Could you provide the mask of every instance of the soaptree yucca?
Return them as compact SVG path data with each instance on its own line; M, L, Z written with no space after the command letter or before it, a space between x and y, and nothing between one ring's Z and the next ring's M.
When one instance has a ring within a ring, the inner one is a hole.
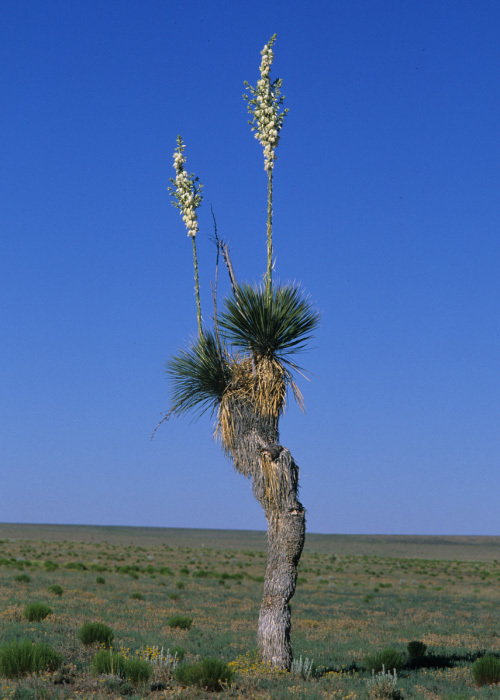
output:
M238 471L251 479L254 494L264 510L268 524L268 556L263 598L258 625L258 646L263 661L282 669L289 669L292 661L289 602L295 591L298 564L305 539L305 511L298 498L298 467L288 449L279 443L279 422L291 392L302 408L302 398L293 375L299 368L295 361L296 354L303 350L318 324L319 315L299 285L273 283L272 212L273 184L272 176L280 133L287 110L282 110L281 80L269 80L275 35L261 51L260 79L254 89L245 82L252 128L264 151L264 164L268 180L267 235L267 268L262 284L240 284L236 281L226 245L215 235L217 250L222 253L230 276L232 292L223 302L221 311L215 306L213 329L205 328L202 323L196 240L198 229L197 210L203 200L199 179L185 170L185 145L179 136L174 157L175 176L169 189L181 214L193 247L198 334L195 340L167 361L167 370L171 384L171 400L168 416L209 412L216 417L216 435Z

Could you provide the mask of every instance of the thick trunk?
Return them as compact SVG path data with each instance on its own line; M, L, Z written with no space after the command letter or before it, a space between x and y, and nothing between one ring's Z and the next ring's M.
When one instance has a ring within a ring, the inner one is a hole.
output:
M252 479L253 493L265 511L268 524L268 554L263 597L258 626L258 648L263 661L277 668L289 670L293 659L290 638L291 623L289 603L295 591L298 565L305 539L305 511L298 499L298 467L288 449L278 444L279 437L277 420L257 414L247 402L234 402L232 413L234 424L234 439L228 450L233 458L235 468Z
M298 507L290 511L272 511L267 514L268 526L268 554L263 599L259 617L258 632L258 647L263 661L277 668L289 670L293 659L290 637L291 621L289 602L295 591L297 575L297 568L305 538L305 511L297 501Z

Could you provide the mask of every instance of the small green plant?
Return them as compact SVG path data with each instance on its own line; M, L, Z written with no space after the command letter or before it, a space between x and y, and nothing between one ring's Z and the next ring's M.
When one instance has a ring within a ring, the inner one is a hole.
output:
M23 614L26 619L31 622L38 622L44 619L53 612L50 607L43 603L38 602L34 602L27 605L24 610Z
M171 628L178 628L188 630L190 629L193 621L190 617L179 615L178 614L170 617L167 621L168 626Z
M126 679L135 684L144 683L148 682L153 672L153 666L147 661L135 658L130 658L125 663L123 673Z
M31 580L30 576L24 573L22 574L17 575L14 577L14 581L20 583L29 583Z
M408 643L407 648L409 657L412 659L420 659L424 657L427 649L427 645L420 641L415 640Z
M174 677L177 682L184 686L195 686L203 689L207 691L217 692L223 690L224 687L231 684L234 673L225 662L218 659L211 658L207 658L193 664L181 664L174 670Z
M500 682L500 660L498 657L491 655L486 655L476 660L472 665L471 672L474 682L479 686L494 684Z
M104 577L103 576L100 576L96 577L96 583L100 585L104 585L106 582Z
M97 622L88 622L83 624L79 631L78 636L81 642L86 646L96 643L104 644L106 647L110 647L114 638L114 634L111 628L103 623Z
M16 678L31 673L39 673L43 671L55 671L62 663L62 657L51 647L42 643L33 644L30 640L23 640L19 642L14 641L0 647L0 675L7 678Z
M180 596L178 595L180 594L174 593L168 595L168 598L172 600L179 600Z
M178 590L183 590L185 587L185 583L182 581L177 581L175 585Z
M62 596L63 592L64 592L62 586L61 586L57 584L52 585L48 587L49 592L50 592L57 596Z
M144 601L144 597L142 593L138 591L131 593L130 598L134 600L137 600Z
M117 652L115 652L110 649L102 649L95 654L91 661L91 670L93 675L96 676L103 674L110 674L116 676L123 676L126 662L125 658Z
M398 671L404 667L406 662L404 656L394 648L389 647L373 654L369 655L364 659L363 664L366 670L378 673L387 669L391 671L395 670Z

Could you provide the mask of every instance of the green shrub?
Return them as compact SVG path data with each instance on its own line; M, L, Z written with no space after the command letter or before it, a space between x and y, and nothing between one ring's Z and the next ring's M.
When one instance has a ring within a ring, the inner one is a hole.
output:
M114 634L111 628L103 623L97 622L88 622L83 624L79 631L78 636L81 642L86 646L96 643L101 643L110 648L114 638Z
M105 572L109 570L106 566L98 564L92 564L90 567L91 570L97 573L101 573Z
M192 618L186 616L178 615L172 615L167 621L168 626L171 628L177 628L189 630L192 624Z
M208 691L223 691L224 685L230 685L234 673L225 662L218 659L208 658L193 664L182 664L177 667L174 672L174 677L177 682L184 686L196 686Z
M49 592L53 593L53 594L58 596L62 596L63 592L64 592L62 587L58 584L54 584L48 587Z
M22 574L17 575L14 577L14 581L21 583L28 583L31 581L31 577L24 573Z
M139 600L144 601L144 597L142 593L137 591L132 593L131 592L130 598L134 600Z
M124 667L124 671L123 671L125 678L135 684L144 683L148 682L153 672L153 666L147 661L135 658L131 658L126 661Z
M408 643L407 648L410 659L419 659L424 657L427 649L427 645L420 641L412 641Z
M172 647L172 648L168 650L173 658L176 654L177 655L177 659L180 663L182 661L185 655L185 651L183 647L176 645Z
M28 640L23 640L20 642L14 641L0 647L0 675L9 678L15 678L30 673L39 673L43 671L55 671L63 662L62 656L49 646L45 644L41 643L34 644Z
M104 585L105 583L105 578L101 576L97 576L99 577L96 577L96 583L100 585Z
M364 668L369 671L375 671L375 673L379 673L384 669L387 671L400 670L404 667L406 662L404 656L394 648L389 647L370 655L369 655L364 659L363 664Z
M48 560L46 560L43 565L47 572L51 572L55 571L58 567L58 564L52 561Z
M118 653L106 648L96 653L91 662L91 670L93 675L96 676L103 674L109 674L117 676L123 676L126 662L125 658Z
M492 655L488 655L478 659L472 664L471 671L474 682L479 686L496 683L500 682L500 659Z
M23 614L26 619L31 622L36 622L40 621L44 619L53 612L50 607L43 603L38 602L34 602L27 605L24 610Z
M83 563L79 562L68 562L70 563L66 564L66 568L69 569L83 571L87 570L87 568Z

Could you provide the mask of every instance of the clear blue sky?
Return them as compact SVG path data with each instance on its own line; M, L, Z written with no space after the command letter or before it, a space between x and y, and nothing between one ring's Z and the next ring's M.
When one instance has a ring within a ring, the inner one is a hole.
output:
M212 439L212 419L171 421L149 437L169 402L164 362L196 332L190 241L167 193L177 133L184 137L188 165L205 183L205 202L200 212L199 248L204 316L210 318L215 255L210 241L212 202L221 235L229 241L239 280L258 280L265 269L266 179L261 151L248 126L242 81L257 82L261 47L274 32L278 34L272 75L282 77L289 113L283 130L275 173L275 251L279 278L300 280L323 314L322 325L302 364L311 371L311 383L300 381L308 408L304 416L293 406L282 421L281 442L290 448L301 468L301 492L311 531L329 533L500 534L498 499L500 480L500 41L500 4L495 1L326 0L308 2L236 1L22 0L3 4L1 25L0 194L0 521L264 529L267 524L247 482L237 474Z

